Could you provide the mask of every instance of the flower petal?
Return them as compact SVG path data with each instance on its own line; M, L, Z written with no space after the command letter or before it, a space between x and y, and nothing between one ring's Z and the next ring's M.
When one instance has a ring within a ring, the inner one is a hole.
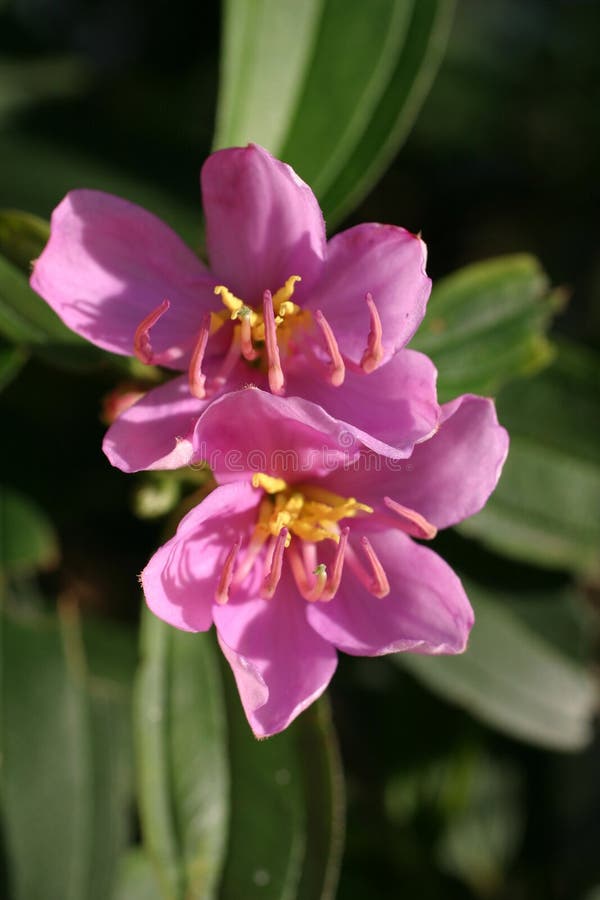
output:
M370 326L369 313L365 298L368 292L372 295L382 323L384 359L389 359L393 353L405 346L415 332L423 318L432 283L425 272L426 248L421 239L404 229L395 226L366 223L347 230L333 237L327 247L327 257L322 278L313 290L306 306L313 310L322 309L337 339L340 349L345 356L358 364L365 350Z
M240 537L249 538L256 520L256 508L261 494L246 484L239 483L216 488L202 503L193 509L180 522L176 535L156 552L140 576L147 604L155 615L177 628L188 631L206 631L212 623L214 599L225 558L233 545Z
M442 406L439 429L430 439L417 444L408 460L386 458L367 451L345 469L332 472L326 479L327 487L337 492L344 491L381 510L381 501L386 495L402 505L414 510L439 529L448 527L473 515L483 507L498 482L508 450L508 433L498 423L493 401L482 397L464 395Z
M299 371L288 378L288 389L291 394L297 393L322 406L333 416L348 423L348 428L367 447L383 455L398 458L409 457L416 442L423 440L431 435L439 424L440 408L437 402L436 385L437 372L432 362L424 354L411 350L401 350L387 363L368 375L347 371L343 387L336 388L314 375L310 369Z
M297 286L294 297L301 302L312 282L320 272L325 253L325 226L318 203L311 190L289 166L275 159L264 149L254 144L245 147L225 149L212 154L205 163L201 174L203 201L207 225L207 245L212 269L225 285L251 306L262 301L263 292L268 289L274 292L292 275L302 276L302 282Z
M204 312L217 307L212 289L215 282L197 257L165 223L139 206L109 194L92 190L77 190L69 193L53 212L50 239L34 267L31 284L71 329L104 349L132 356L135 331L144 318L168 298L171 306L152 329L151 340L154 351L160 353L174 347L184 354L192 346ZM167 363L174 368L183 368L185 363L180 359Z
M190 393L187 375L177 377L162 385L152 389L117 418L106 433L103 443L103 449L112 465L126 472L178 469L200 459L193 451L193 433L199 417L215 399L228 391L237 389L243 384L247 376L247 369L241 361L230 374L227 383L204 400L197 399ZM210 360L205 368L210 379L218 369L218 361Z
M221 483L237 480L250 480L254 472L263 472L293 482L324 474L354 458L359 453L359 443L344 424L332 418L319 406L297 397L282 398L254 387L241 391L233 392L213 402L207 411L201 416L194 433L195 459L207 459L217 480Z
M192 435L198 417L211 401L197 399L190 394L187 376L179 376L160 386L152 389L117 418L106 433L103 443L103 449L111 464L126 472L133 472L151 469L176 469L191 463L193 455Z
M382 598L373 597L354 576L347 565L340 589L331 602L310 604L307 610L308 619L315 630L339 649L350 654L373 656L402 651L408 651L428 654L457 653L464 651L473 621L473 612L460 581L450 567L432 550L416 543L402 533L390 529L378 533L369 531L369 539L385 571L391 586L390 594Z
M228 604L214 609L214 618L224 652L233 670L249 724L257 737L266 737L283 730L325 690L334 673L337 663L336 650L309 626L306 619L306 603L299 596L290 574L285 570L274 598L270 600L234 597Z
M498 422L494 403L491 399L470 395L465 395L443 405L439 431L431 439L416 446L409 463L395 477L392 498L417 511L440 529L448 527L475 514L484 506L497 484L508 452L509 440L508 433Z

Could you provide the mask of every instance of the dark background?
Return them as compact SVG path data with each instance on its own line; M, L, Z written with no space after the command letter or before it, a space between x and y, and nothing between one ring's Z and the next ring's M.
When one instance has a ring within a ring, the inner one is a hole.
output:
M594 0L461 0L443 68L410 137L385 177L347 223L379 219L422 231L429 246L429 273L436 278L472 261L507 252L528 251L538 256L554 283L567 286L572 301L555 328L594 346L600 345L598 225L599 192L600 4ZM382 897L593 900L592 888L600 884L600 785L597 746L577 756L546 753L500 737L434 697L386 661L343 661L332 691L348 779L349 809L348 840L339 898ZM220 21L218 3L51 0L0 5L0 206L23 208L46 217L69 188L89 186L117 192L163 213L194 244L200 239L199 166L210 151L217 86ZM63 555L61 570L45 577L47 593L74 591L84 608L134 624L140 601L135 578L158 541L159 525L136 519L131 508L138 480L111 469L99 450L104 427L99 419L100 397L114 385L114 374L77 375L34 361L2 396L2 414L12 425L3 431L3 459L12 483L50 511L59 531ZM499 790L481 796L484 823L487 809L510 806L512 845L499 850L495 873L479 876L474 865L457 872L444 861L443 838L456 811L447 790L473 756L505 774ZM558 585L563 576L538 573L523 566L511 570L510 578ZM498 561L482 553L478 565L492 568ZM460 540L449 538L450 552L460 558Z

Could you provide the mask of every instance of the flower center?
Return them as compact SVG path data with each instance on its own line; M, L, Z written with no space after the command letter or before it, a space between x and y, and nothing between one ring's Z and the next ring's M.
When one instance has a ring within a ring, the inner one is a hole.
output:
M352 518L361 513L369 514L373 512L372 508L352 498L345 498L319 487L312 485L295 485L290 487L283 479L276 478L260 473L253 475L252 483L254 487L263 489L266 495L261 502L257 528L274 537L278 536L285 527L288 531L286 547L290 545L293 535L303 540L316 543L328 539L340 543L340 528L338 523L345 518Z
M230 588L242 582L258 561L259 556L264 549L262 595L266 599L273 597L281 577L285 551L295 581L301 595L308 601L330 601L335 595L340 585L345 559L358 578L374 596L382 597L389 593L389 584L382 566L367 538L362 536L361 541L371 571L363 566L348 543L349 528L340 526L342 520L373 513L373 508L352 498L345 498L318 486L308 484L288 485L283 479L256 472L252 480L252 485L265 491L259 506L257 522L250 541L239 564L235 567L241 542L236 542L226 558L216 593L216 601L221 604L228 602ZM331 540L336 546L330 566L318 560L318 543Z
M253 345L264 345L266 340L266 328L264 311L258 311L246 304L222 284L214 288L215 294L220 296L225 309L220 312L211 314L211 333L215 332L229 319L238 323L242 342L242 353L249 361L257 357ZM297 275L291 275L285 283L271 298L275 327L278 333L278 343L284 346L288 344L293 331L298 325L307 323L310 319L310 314L292 301L296 282L303 280ZM243 341L246 335L249 341Z
M347 367L365 374L373 372L383 361L382 329L381 322L374 300L369 292L365 298L371 324L360 365L345 358L340 351L334 332L322 311L318 309L312 313L292 300L296 283L302 280L299 275L291 275L274 295L267 289L263 295L262 309L255 309L236 296L224 285L217 285L213 290L221 299L224 309L206 314L197 335L188 370L190 392L200 400L224 386L241 356L251 363L257 361L267 372L270 390L276 394L284 394L285 380L281 362L281 353L290 356L302 349L308 364L333 386L338 387L343 384ZM154 351L150 336L151 330L170 309L170 302L166 299L139 322L134 335L134 355L144 363L151 365L170 365L185 356L185 349L180 345L158 352ZM207 387L203 366L209 338L223 327L228 320L235 325L229 350L225 354L218 372ZM299 330L306 333L299 342L296 338ZM311 340L304 339L312 331Z

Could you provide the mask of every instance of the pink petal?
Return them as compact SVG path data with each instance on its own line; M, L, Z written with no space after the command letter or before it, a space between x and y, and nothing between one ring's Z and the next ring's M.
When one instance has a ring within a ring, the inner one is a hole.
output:
M387 363L368 375L347 371L344 385L338 388L331 386L309 370L299 371L288 379L288 392L299 394L321 405L333 416L348 423L349 430L366 446L378 453L396 458L409 457L415 443L429 437L435 430L439 420L440 408L437 402L436 383L437 372L432 362L423 354L410 350L401 350Z
M473 612L460 581L450 567L433 551L414 542L405 535L391 529L379 533L369 532L369 538L390 582L391 592L386 597L377 598L370 594L355 577L347 565L340 589L331 602L308 604L307 619L323 638L348 654L373 656L402 651L430 654L464 652L473 620ZM355 550L361 557L361 548Z
M170 308L152 329L151 340L154 351L159 353L176 346L182 354L189 350L200 327L204 311L218 308L212 289L215 282L195 255L166 224L139 206L109 194L92 190L77 190L69 193L52 214L50 239L34 267L31 284L71 329L104 349L132 356L135 331L140 322L166 299L170 301ZM183 360L176 360L169 364L174 368L184 368Z
M322 475L358 454L358 442L345 425L329 416L321 407L300 398L282 398L256 388L231 393L214 401L198 422L194 436L195 458L207 459L217 480L222 483L237 480L250 480L254 472L263 472L292 482Z
M328 243L326 262L322 278L311 293L307 306L313 310L321 309L332 328L343 354L358 365L365 350L370 326L369 314L365 296L371 293L382 322L384 359L388 359L411 339L423 318L432 283L425 273L426 249L420 238L401 228L389 225L366 223L341 232Z
M414 510L439 529L448 527L478 512L484 505L497 484L508 449L508 434L498 423L493 401L487 398L465 395L442 406L439 430L429 439L415 446L411 456L405 460L386 458L367 451L345 469L332 472L324 481L330 489L357 497L361 501L383 510L382 501L386 495L400 504Z
M240 361L230 375L227 383L203 400L196 399L190 392L187 375L177 377L162 385L151 390L119 416L106 433L103 443L103 449L111 464L126 472L159 469L163 470L179 468L201 460L193 450L192 437L199 417L215 399L230 390L238 389L245 381L247 374L246 367ZM219 360L212 360L207 363L206 370L209 381L219 368Z
M433 438L416 446L407 466L395 475L393 491L387 491L393 499L417 511L439 528L448 527L475 514L484 506L497 484L508 452L509 440L507 432L498 422L494 403L491 399L470 395L464 395L451 402L443 405L440 428Z
M239 483L216 488L204 501L185 516L180 523L176 535L156 552L142 573L141 580L147 604L155 615L177 628L188 631L206 631L212 623L214 599L224 561L233 544L241 538L249 539L255 524L260 493L248 485Z
M179 376L164 384L151 390L119 416L106 433L103 443L103 449L111 464L126 472L133 472L150 469L176 469L190 464L193 456L192 434L199 416L210 404L210 400L199 400L190 394L187 376Z
M221 150L211 155L203 166L201 177L204 209L207 223L207 243L212 269L221 281L247 303L254 305L262 301L263 292L268 289L274 292L292 275L300 275L304 281L296 286L295 298L301 300L320 271L325 254L325 226L317 201L310 189L289 166L275 159L264 149L254 144L245 147Z
M289 572L285 571L274 598L270 600L234 597L227 605L214 609L214 619L221 645L234 673L246 715L256 737L266 737L283 730L325 690L334 673L337 663L336 650L308 625L306 619L306 603L299 596Z

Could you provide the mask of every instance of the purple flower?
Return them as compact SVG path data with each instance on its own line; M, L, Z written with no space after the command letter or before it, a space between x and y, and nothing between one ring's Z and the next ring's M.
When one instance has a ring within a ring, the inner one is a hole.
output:
M498 424L492 400L466 395L442 407L440 428L434 436L416 446L408 461L378 455L320 407L299 398L281 398L259 390L245 390L217 399L202 418L203 455L208 456L219 486L182 520L175 536L155 554L141 576L146 599L153 613L179 629L204 632L215 622L221 647L233 670L247 718L259 738L281 731L324 690L336 669L337 651L369 656L401 651L431 654L463 652L474 617L460 580L436 553L411 538L426 538L480 510L495 487L507 452L508 436Z
M399 227L367 223L347 230L326 243L324 222L315 196L292 170L255 145L216 152L206 162L201 173L210 271L167 225L134 204L99 191L71 191L53 213L50 240L34 267L31 284L71 329L108 350L185 373L150 391L116 420L105 437L104 450L113 464L126 471L179 467L190 461L191 437L198 417L219 394L250 384L308 398L322 405L335 417L352 423L376 451L405 456L435 429L439 418L433 365L423 354L403 349L423 318L431 284L425 272L426 249L420 238Z

